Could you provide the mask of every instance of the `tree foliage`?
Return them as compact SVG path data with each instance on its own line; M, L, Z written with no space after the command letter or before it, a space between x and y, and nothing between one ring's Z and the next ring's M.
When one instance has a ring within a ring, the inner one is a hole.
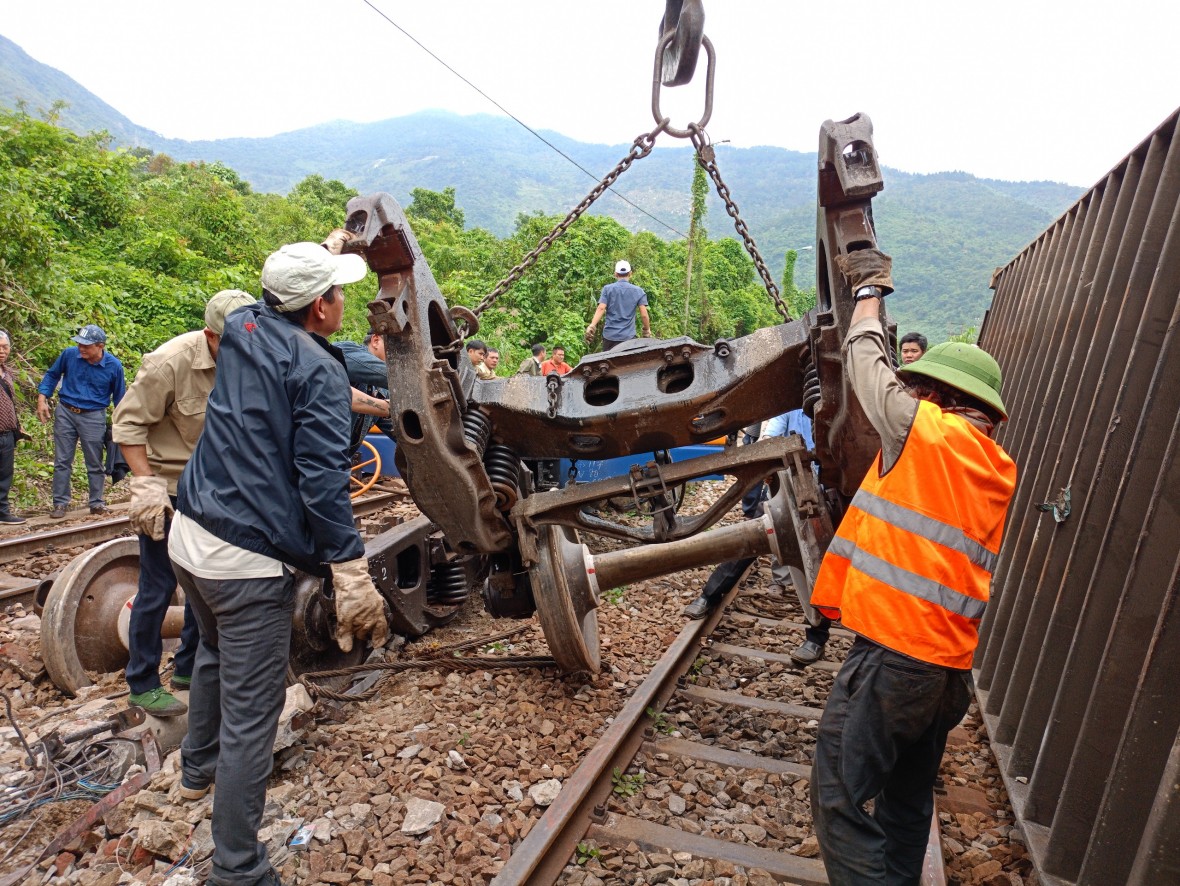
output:
M144 149L112 150L103 135L80 136L17 111L0 115L0 323L15 331L17 350L33 368L45 368L79 326L93 321L108 330L110 349L134 371L141 355L174 335L201 326L204 301L216 290L232 287L257 292L258 271L266 255L281 243L318 239L343 221L345 204L357 192L315 173L298 182L286 196L255 192L233 169L221 163L181 163ZM625 257L635 269L633 280L648 291L655 334L666 338L688 333L703 341L744 334L778 320L740 244L732 238L709 240L704 224L706 183L696 164L689 194L693 208L693 274L687 272L689 244L642 232L634 235L611 217L587 214L574 224L482 318L482 336L503 352L502 365L509 368L528 355L531 343L563 344L573 362L583 354L582 331L617 260ZM453 186L437 191L416 187L406 212L440 290L452 304L473 306L561 220L560 215L522 214L512 234L502 239L481 228L468 229ZM367 331L366 304L376 292L372 280L350 289L342 335L358 339Z

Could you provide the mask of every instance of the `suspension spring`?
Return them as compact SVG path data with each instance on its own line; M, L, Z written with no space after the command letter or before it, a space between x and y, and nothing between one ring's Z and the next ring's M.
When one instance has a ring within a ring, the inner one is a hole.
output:
M492 430L491 420L479 409L471 409L463 414L462 421L464 436L475 445L481 455L486 451Z
M817 369L810 353L807 353L803 384L803 410L806 416L813 419L815 408L821 398L822 391Z
M519 473L521 466L520 460L510 448L497 444L488 447L484 457L484 465L496 495L496 505L499 510L505 512L511 509L519 497Z
M446 562L437 564L432 568L427 590L427 602L432 605L461 605L467 600L469 593L464 567L456 562Z

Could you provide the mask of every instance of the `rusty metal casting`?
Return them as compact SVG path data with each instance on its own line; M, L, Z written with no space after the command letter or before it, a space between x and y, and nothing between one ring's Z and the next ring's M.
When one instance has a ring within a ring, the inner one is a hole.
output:
M546 385L524 374L482 382L469 394L493 423L496 439L524 458L569 457L583 459L603 459L706 442L760 419L775 408L781 412L800 407L803 401L802 367L809 353L807 320L760 329L748 335L708 346L686 337L666 340L636 338L605 353L587 354L573 371L562 378L556 401L551 403Z
M348 203L349 251L363 256L378 277L379 291L368 315L374 331L385 336L399 468L424 518L392 532L404 548L369 559L398 624L398 594L411 587L420 597L403 610L421 613L425 577L436 576L432 600L460 600L476 588L494 614L526 617L536 608L554 656L566 670L598 669L597 593L618 583L757 553L773 553L810 583L842 512L879 448L879 439L850 391L839 350L852 318L853 298L834 265L837 255L876 246L870 203L882 186L869 120L859 115L840 123L826 122L821 132L818 226L820 258L819 305L805 317L710 346L688 339L635 339L609 352L585 356L571 374L541 379L523 375L479 382L461 350L460 332L471 330L486 299L473 312L447 306L401 209L387 193L355 198ZM671 465L659 452L715 438L798 407L815 415L816 453L807 453L797 441L775 440ZM538 492L524 462L564 457L598 459L645 453L658 456L635 464L626 476ZM747 491L770 475L777 478L768 525L711 528ZM718 473L734 478L726 492L705 513L689 519L676 515L674 505L686 481ZM655 548L637 548L600 556L597 567L578 537L583 531ZM652 519L638 528L603 515L604 505L621 499ZM436 540L429 554L421 543L428 535Z
M371 198L354 198L348 202L346 227L354 236L345 248L363 255L378 276L379 294L370 307L370 323L375 333L385 335L392 418L396 435L398 468L420 510L445 528L453 549L468 554L505 550L511 543L510 527L496 506L496 494L482 462L482 453L464 434L463 417L477 377L461 348L462 342L450 310L429 269L400 206L387 194ZM442 477L461 478L463 482L439 482Z
M992 279L995 296L979 341L1002 365L1010 417L998 435L1021 469L975 664L985 718L1014 806L1042 880L1076 884L1163 883L1180 878L1176 836L1180 831L1180 775L1175 764L1180 708L1174 701L1175 663L1180 657L1180 524L1174 512L1180 486L1176 457L1180 438L1180 340L1180 118L1176 112Z
M866 115L858 114L842 122L825 121L820 133L817 229L817 306L808 316L812 364L804 368L812 379L805 408L814 420L813 435L820 468L820 482L850 499L860 484L880 448L879 436L865 415L844 372L841 346L849 328L854 305L853 295L835 264L836 256L877 246L871 200L884 186L872 138L872 123ZM895 343L897 326L884 316L884 302L882 319L891 345Z

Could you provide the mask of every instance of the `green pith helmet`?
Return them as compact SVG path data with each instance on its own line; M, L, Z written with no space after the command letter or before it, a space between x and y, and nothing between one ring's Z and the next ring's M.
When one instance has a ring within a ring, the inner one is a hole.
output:
M898 369L898 373L910 373L924 376L938 380L966 393L997 410L1004 419L1009 417L1001 399L1002 375L998 363L987 352L975 345L955 342L949 342L933 346L917 360Z

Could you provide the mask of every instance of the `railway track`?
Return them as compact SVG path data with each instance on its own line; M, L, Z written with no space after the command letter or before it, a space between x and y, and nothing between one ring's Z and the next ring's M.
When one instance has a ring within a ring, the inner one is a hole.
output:
M834 629L826 660L804 669L793 663L787 652L801 642L804 626L798 604L763 597L755 611L736 588L706 619L688 623L567 782L554 803L515 851L493 882L494 886L563 883L582 869L608 879L610 874L669 865L668 878L699 878L734 868L760 872L776 881L811 886L829 883L811 833L808 786L815 735L832 679L852 639L848 632ZM922 886L946 886L936 815L933 820Z
M0 540L0 567L46 552L54 552L97 545L110 540L131 534L129 517L121 516L99 521L82 523ZM13 578L0 588L0 607L19 603L31 609L38 600L38 593L49 580L48 575L35 578ZM354 516L358 519L371 515L390 505L404 501L408 495L403 488L376 492L353 502Z

